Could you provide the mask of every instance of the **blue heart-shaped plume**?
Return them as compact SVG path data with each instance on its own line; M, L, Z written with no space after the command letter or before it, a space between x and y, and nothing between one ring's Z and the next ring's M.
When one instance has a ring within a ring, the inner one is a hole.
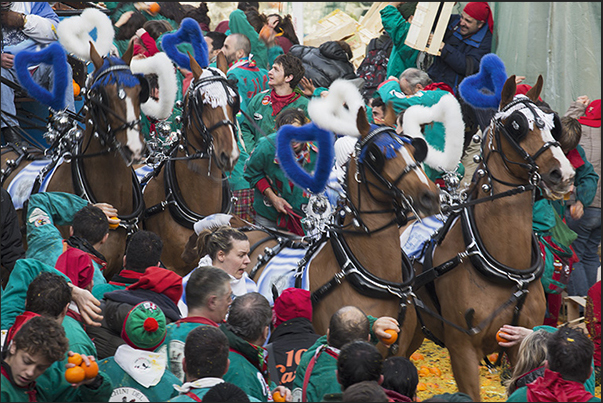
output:
M312 122L301 127L297 127L292 125L285 125L281 127L277 133L277 153L279 162L286 176L294 183L302 189L307 189L316 194L324 191L333 167L334 157L334 151L333 136L331 132L322 129L318 127ZM319 151L314 176L312 176L303 170L294 157L291 145L291 141L306 142L317 142Z
M65 108L65 93L68 83L67 56L63 48L58 42L55 42L38 52L26 51L22 51L15 55L14 62L14 66L20 83L32 97L56 111L61 110ZM29 72L28 66L44 63L52 66L54 75L52 93L35 82Z
M459 93L464 100L475 108L481 108L485 109L490 108L498 109L501 101L501 95L504 84L508 77L507 76L504 63L495 53L486 54L481 60L478 73L467 77L459 84Z
M187 18L183 19L177 32L173 33L165 34L161 42L161 46L168 57L181 67L191 70L189 57L178 50L176 46L182 43L190 43L194 51L194 57L200 67L205 68L209 66L209 60L207 44L203 36L200 28L198 22L188 16Z

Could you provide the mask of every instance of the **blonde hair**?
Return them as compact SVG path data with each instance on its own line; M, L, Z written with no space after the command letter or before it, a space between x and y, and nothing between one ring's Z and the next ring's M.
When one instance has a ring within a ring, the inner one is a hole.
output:
M517 361L513 369L513 372L511 378L505 382L506 392L508 398L516 389L516 381L528 372L544 365L544 361L546 360L547 350L546 343L551 334L547 330L541 329L533 332L522 340L519 348Z

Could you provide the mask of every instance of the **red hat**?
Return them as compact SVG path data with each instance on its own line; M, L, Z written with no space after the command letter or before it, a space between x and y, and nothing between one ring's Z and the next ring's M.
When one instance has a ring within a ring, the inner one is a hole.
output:
M529 90L533 87L527 84L518 84L516 90L516 94L514 95L523 94L521 95L526 95ZM542 101L542 99L540 96L537 100Z
M586 109L585 116L581 117L578 119L581 124L591 127L601 127L601 101L602 100L598 99L593 101L588 105Z
M147 268L139 280L135 283L125 288L129 290L140 289L150 290L165 295L169 298L177 305L183 293L182 277L173 271L159 267L152 266Z
M302 289L292 287L284 290L274 302L274 310L273 323L275 327L291 319L301 317L312 321L312 305L309 291Z
M489 30L492 34L493 30L493 19L491 10L487 2L468 2L463 11L473 18L479 21L487 22Z
M75 286L82 288L86 288L92 281L94 273L94 268L92 260L89 254L77 248L69 248L59 256L55 265L56 269L70 278L70 279Z

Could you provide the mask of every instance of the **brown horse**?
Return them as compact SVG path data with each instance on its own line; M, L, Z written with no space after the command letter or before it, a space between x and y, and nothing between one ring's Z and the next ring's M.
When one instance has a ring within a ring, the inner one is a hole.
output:
M335 222L327 227L318 240L311 241L305 259L310 264L305 269L309 279L308 284L314 302L313 325L318 334L325 334L331 317L340 308L347 305L357 306L367 314L377 317L388 316L398 319L403 328L399 339L399 354L406 354L410 340L407 336L414 327L416 322L414 310L406 309L414 275L410 262L400 250L398 227L411 211L422 217L434 214L439 211L439 199L437 187L426 176L419 163L425 156L426 146L423 140L412 140L398 136L389 127L371 127L366 120L365 110L360 108L357 117L357 127L361 135L356 145L355 155L349 161L345 183L345 202L334 214ZM302 239L270 230L249 230L243 228L250 240L250 245L261 245L251 255L252 262L248 267L250 272L258 259L257 255L264 253L264 246L275 247L276 255L280 246L300 246ZM261 277L264 267L260 265L254 276L255 282ZM396 151L387 155L385 150L389 148ZM238 226L236 220L231 220L231 226Z
M459 391L469 394L475 401L480 401L479 372L480 359L491 352L500 350L495 338L496 331L505 323L530 328L543 323L546 304L540 278L543 267L541 255L532 232L532 206L534 193L539 186L548 198L559 198L568 191L573 180L574 171L555 139L560 135L560 121L553 127L552 115L546 115L533 103L538 99L543 83L542 76L526 96L514 96L516 92L515 76L511 76L504 84L498 113L493 119L482 140L481 162L476 172L477 176L468 192L468 199L452 207L447 223L431 244L436 244L433 255L429 247L425 253L424 267L416 262L417 274L414 290L424 306L417 304L417 316L421 324L426 326L429 338L445 346L449 350L453 372ZM409 353L419 348L425 336L421 325L417 326ZM517 346L508 351L511 363L516 362Z
M227 63L224 55L220 53L217 60L217 68L202 69L193 57L189 57L194 78L186 94L183 113L183 135L162 165L157 168L144 190L144 200L147 207L144 222L145 229L156 233L162 238L164 245L161 261L168 268L183 276L187 275L195 266L196 262L182 259L181 255L186 243L193 232L193 225L204 216L218 212L229 212L231 203L229 187L223 172L232 170L238 160L239 154L236 138L238 131L235 117L238 111L239 100L237 91L232 88L226 79Z
M100 56L91 42L90 44L90 56L95 69L91 75L86 95L86 127L83 135L69 132L62 139L61 145L70 145L56 155L54 162L58 162L58 157L63 157L64 162L57 166L46 190L78 194L92 203L102 202L112 204L118 211L118 216L121 220L120 227L111 231L107 242L101 246L99 252L103 254L108 263L104 273L105 277L109 279L122 268L127 233L136 227L138 219L143 210L142 197L132 164L142 159L146 146L143 134L140 129L141 105L148 97L148 83L142 78L133 74L129 67L133 51L132 44L121 59ZM24 161L6 179L2 186L7 186L18 172L32 161ZM7 159L15 158L11 153L2 153L2 164L4 168ZM67 237L67 232L63 227L62 234Z

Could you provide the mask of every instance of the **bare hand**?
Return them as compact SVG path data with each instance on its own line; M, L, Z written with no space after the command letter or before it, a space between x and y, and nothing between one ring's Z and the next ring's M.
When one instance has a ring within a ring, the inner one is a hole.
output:
M377 337L386 339L390 337L390 334L385 332L384 330L393 329L397 332L400 332L399 324L397 320L391 317L384 316L379 318L374 322L373 327L373 332Z
M582 203L583 202L577 201L572 205L570 207L570 214L573 220L578 220L583 216L584 212L584 207Z
M1 56L1 64L2 68L9 69L13 68L14 62L14 55L9 53L2 53Z
M273 394L277 391L283 396L285 397L285 401L287 402L291 402L292 400L292 395L290 389L284 386L280 385L279 384L272 392Z
M581 103L586 106L590 104L590 101L587 95L583 95L578 97L577 97L576 101L580 103Z
M291 205L284 198L274 195L271 199L271 201L273 205L277 212L285 214L289 214L287 212L287 208L292 209Z
M93 382L100 374L93 378L88 379L84 379L83 381L76 383L72 383L71 385L76 388L82 385L89 384ZM96 361L94 357L90 355L91 356L87 356L83 354L81 354L82 360L83 358L84 363L83 365L89 366L91 362ZM64 368L71 368L76 366L75 364L71 363L67 363ZM72 356L75 354L73 351L69 351L67 356Z
M312 96L316 88L314 85L312 80L307 78L304 76L300 81L300 85L302 86L303 94L308 97Z
M519 84L524 81L526 77L524 76L516 76L515 81L516 85Z
M111 205L107 203L96 203L93 205L101 209L105 215L106 215L110 225L114 225L119 224L120 220L117 218L118 212L116 208L115 208Z
M79 310L81 316L86 325L91 326L100 327L103 318L100 303L88 290L82 289L70 283L69 284L72 290L72 299L76 304Z
M506 334L502 335L501 333L501 337L505 338L509 342L499 342L498 344L503 347L511 347L515 345L520 343L526 337L533 332L533 330L525 327L506 325L504 325L498 330Z
M134 13L134 11L128 11L124 13L123 13L118 20L114 25L117 27L120 27L124 25L130 18Z

